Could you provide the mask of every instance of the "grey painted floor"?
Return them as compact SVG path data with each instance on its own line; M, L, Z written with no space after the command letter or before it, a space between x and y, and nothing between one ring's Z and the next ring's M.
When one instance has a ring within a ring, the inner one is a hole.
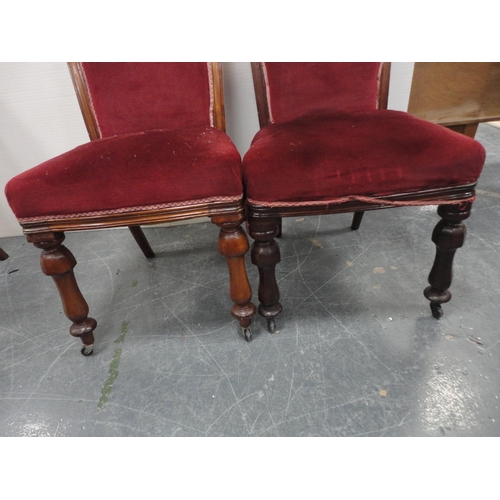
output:
M367 213L358 232L349 230L350 215L285 219L281 244L282 261L278 271L284 309L277 322L278 333L269 335L260 316L253 321L254 342L246 343L230 313L225 261L217 253L217 228L209 223L145 229L158 258L146 261L127 230L67 233L66 244L77 257L76 276L97 322L95 354L87 358L80 355L80 341L71 337L53 282L39 271L38 251L21 237L0 239L0 245L11 257L0 264L0 436L500 436L500 130L481 124L477 137L487 149L488 157L471 217L465 246L456 253L452 301L444 306L444 318L435 321L423 293L434 255L431 232L438 219L434 208L401 208ZM251 283L256 291L256 272L248 260Z

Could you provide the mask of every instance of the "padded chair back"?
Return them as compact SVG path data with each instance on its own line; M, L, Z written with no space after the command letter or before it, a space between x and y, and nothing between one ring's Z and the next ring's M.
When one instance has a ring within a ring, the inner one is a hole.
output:
M382 71L389 66L383 63L254 63L253 68L256 87L261 86L264 92L257 92L266 95L265 102L258 104L261 117L261 126L291 120L300 116L316 112L348 112L379 109L387 106L388 72Z
M219 77L220 66L215 63L70 63L70 69L89 134L91 139L96 139L136 132L159 129L167 130L188 128L200 126L214 126L224 131L224 121L215 115L223 115L215 107L218 96L214 96L214 79Z

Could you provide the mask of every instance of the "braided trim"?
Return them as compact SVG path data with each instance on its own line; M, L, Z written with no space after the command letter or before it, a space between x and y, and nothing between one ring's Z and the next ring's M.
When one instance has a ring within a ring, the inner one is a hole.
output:
M477 199L475 195L465 199L453 200L416 200L400 201L357 195L352 195L328 200L320 200L300 202L272 202L258 201L248 198L246 201L252 205L270 207L275 208L282 207L338 205L350 202L360 202L364 203L391 206L422 206L447 204L454 204L473 203Z
M214 128L214 90L213 79L212 64L209 62L207 62L208 76L209 87L210 103L209 114L210 122L210 126Z
M218 203L228 203L242 201L242 195L236 196L226 196L212 197L204 199L186 201L182 202L175 202L163 204L158 204L146 206L139 206L107 210L79 213L64 215L51 215L31 217L18 218L19 223L67 220L86 217L95 217L133 213L167 209L180 207L179 208L201 204Z
M85 71L83 64L80 63L81 72L84 80L87 91L88 99L93 115L94 120L99 134L99 138L102 138L102 134L97 116L91 94L90 89Z

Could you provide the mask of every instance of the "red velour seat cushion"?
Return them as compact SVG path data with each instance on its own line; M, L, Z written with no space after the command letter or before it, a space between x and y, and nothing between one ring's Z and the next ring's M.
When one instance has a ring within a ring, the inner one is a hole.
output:
M178 131L156 130L121 135L90 142L43 163L11 179L6 187L6 196L13 211L20 221L31 218L42 219L46 217L70 216L100 212L111 213L189 204L211 200L234 201L242 198L241 160L237 149L226 134L212 127L203 126Z
M388 110L376 110L347 113L310 114L285 122L267 125L257 133L243 161L243 176L248 200L254 204L278 205L282 202L330 201L352 195L379 196L464 185L474 183L479 177L485 158L484 148L477 141L403 112Z

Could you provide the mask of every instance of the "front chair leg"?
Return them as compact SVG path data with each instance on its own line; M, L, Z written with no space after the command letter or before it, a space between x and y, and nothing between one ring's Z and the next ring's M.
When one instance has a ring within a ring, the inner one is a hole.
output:
M73 270L76 264L76 260L72 253L62 244L65 238L64 233L45 233L37 235L30 235L26 238L37 247L43 250L40 259L42 270L44 274L52 277L60 294L65 315L73 322L70 328L70 333L75 337L79 337L84 345L81 351L83 355L89 356L93 351L94 337L93 332L97 325L96 319L88 317L89 308L77 285Z
M429 286L424 291L424 295L430 302L431 311L433 316L438 319L443 316L441 304L450 301L451 295L449 290L452 280L452 268L454 255L457 249L463 246L466 232L466 228L462 221L469 217L472 205L469 201L459 205L442 205L438 207L438 213L442 219L436 226L432 235L432 240L436 246L436 253L434 263L428 278Z
M280 296L275 274L275 267L280 261L280 251L275 239L280 231L281 221L281 217L265 218L249 217L250 236L255 240L253 244L251 253L252 263L258 267L259 271L259 290L258 295L260 303L258 308L259 314L267 320L269 333L274 333L276 329L275 319L281 311L282 307L279 301Z
M249 245L247 237L241 226L243 219L241 216L214 216L211 221L220 228L218 244L219 251L226 259L229 271L230 285L230 296L234 304L231 310L232 316L238 320L242 328L244 337L248 341L252 341L251 318L255 315L256 309L255 305L251 301L252 293L246 269L245 260L245 255L249 249Z

